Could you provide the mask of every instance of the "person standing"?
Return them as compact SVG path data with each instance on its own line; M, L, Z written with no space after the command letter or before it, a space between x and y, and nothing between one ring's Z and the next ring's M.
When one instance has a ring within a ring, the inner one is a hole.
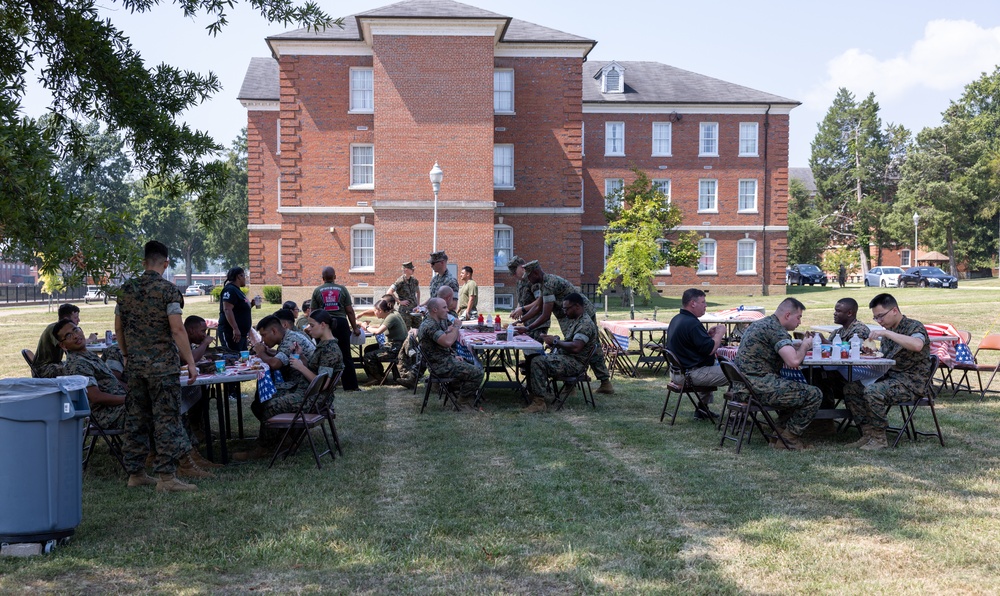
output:
M324 283L316 288L312 294L311 305L312 310L324 310L339 321L332 330L335 336L344 359L345 367L341 380L344 391L358 391L359 387L351 346L351 335L360 335L361 331L356 321L356 317L351 297L347 289L343 286L335 283L336 279L336 273L334 267L328 266L321 271L322 278Z
M225 285L220 296L220 313L217 332L222 347L230 351L238 352L247 350L247 337L252 325L250 302L242 290L246 285L246 273L242 267L234 267L228 271Z
M523 318L524 313L528 312L536 302L540 302L540 298L535 297L531 282L526 279L524 270L525 260L515 255L507 264L508 269L517 281L516 286L516 306L511 313L511 318L526 328L530 327L529 336L538 341L542 335L548 334L550 322L546 321L538 326L533 326L534 318Z
M178 371L180 359L187 365L189 386L197 379L198 373L182 319L183 296L175 285L163 279L162 275L169 264L168 248L157 240L145 244L143 265L144 273L125 282L121 289L115 311L115 327L129 382L126 401L126 412L123 451L129 487L154 485L159 492L192 491L198 488L176 478L177 462L189 454L191 446L181 420L181 395ZM154 465L158 481L147 475L143 463L150 450L150 433L155 441L157 454Z
M847 274L845 265L842 262L839 267L838 276L838 281L840 289L845 287Z
M452 288L457 295L460 290L457 279L452 275L448 269L448 257L445 251L441 250L430 254L428 262L431 266L434 273L430 282L429 299L437 298L437 292L439 288L446 285Z
M457 315L465 320L470 320L474 312L477 313L478 297L478 287L476 283L472 278L473 274L473 269L469 266L464 266L459 273L459 281L463 283L462 287L459 293Z
M420 304L420 294L419 283L413 275L415 269L412 261L408 261L402 264L402 274L393 284L389 289L389 293L394 295L397 300L399 306L398 311L404 322L408 328L416 328L415 319L412 314L413 309Z

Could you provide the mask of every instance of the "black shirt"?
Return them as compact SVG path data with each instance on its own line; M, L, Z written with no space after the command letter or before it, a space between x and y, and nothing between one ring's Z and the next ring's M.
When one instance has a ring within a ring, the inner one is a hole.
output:
M671 320L668 332L667 349L673 353L685 369L690 369L715 365L715 357L712 353L715 343L702 324L691 312L681 309L679 313Z
M219 335L228 339L232 337L232 331L225 313L224 305L228 303L232 305L233 316L241 335L241 343L243 343L252 325L251 309L244 292L234 284L226 283L220 298L220 315L218 325ZM228 346L234 349L235 346Z

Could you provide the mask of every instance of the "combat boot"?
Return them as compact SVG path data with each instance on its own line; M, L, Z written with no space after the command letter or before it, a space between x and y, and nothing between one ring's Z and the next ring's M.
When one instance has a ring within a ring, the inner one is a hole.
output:
M407 389L411 390L415 388L416 384L416 380L415 376L409 374L405 374L400 376L397 382L401 386Z
M614 394L615 391L609 379L601 381L600 386L596 393L605 394Z
M192 460L201 468L206 470L213 469L222 468L223 464L216 463L209 460L202 456L196 448L192 448L189 454Z
M144 463L144 467L150 468L154 465L156 456L157 455L155 450L150 450L146 458Z
M127 486L130 488L156 485L157 483L156 479L150 476L143 470L141 472L129 475Z
M806 449L806 445L801 440L799 436L787 430L781 430L780 437L785 440L776 439L771 445L774 449L802 450Z
M851 448L859 448L867 444L872 437L873 429L870 425L862 425L862 434L859 440L850 443L845 446Z
M522 410L522 412L527 413L538 413L545 412L547 408L546 403L544 397L538 396L533 396L531 404Z
M184 482L177 478L175 474L160 473L159 479L156 483L156 492L179 492L196 491L198 486Z
M180 459L176 472L180 476L187 478L213 478L214 474L199 467L194 461L190 454L188 454Z
M884 429L874 429L873 427L870 440L859 448L862 450L875 450L884 449L888 447L887 441Z

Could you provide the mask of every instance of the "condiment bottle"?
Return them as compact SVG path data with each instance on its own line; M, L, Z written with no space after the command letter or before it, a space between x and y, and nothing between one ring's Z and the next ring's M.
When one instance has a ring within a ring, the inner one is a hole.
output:
M494 328L496 332L498 332L502 331L502 323L501 318L499 314L498 313L495 317L494 322Z

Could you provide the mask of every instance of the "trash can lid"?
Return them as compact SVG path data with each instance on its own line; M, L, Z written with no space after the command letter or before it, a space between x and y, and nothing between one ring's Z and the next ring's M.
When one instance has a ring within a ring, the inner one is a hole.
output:
M34 398L42 394L52 393L56 391L65 393L87 389L88 377L77 375L52 378L18 378L0 379L0 402L14 402Z

